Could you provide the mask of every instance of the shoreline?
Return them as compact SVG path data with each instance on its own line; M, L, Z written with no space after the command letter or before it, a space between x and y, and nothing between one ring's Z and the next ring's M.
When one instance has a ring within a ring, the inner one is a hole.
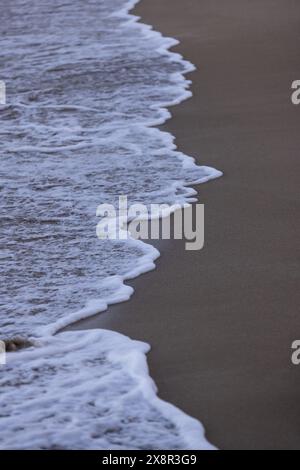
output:
M152 351L148 357L151 376L159 388L159 396L200 421L205 427L207 440L222 449L299 449L298 428L298 410L299 371L290 363L290 346L300 328L297 318L299 275L294 250L299 234L295 223L297 212L299 125L299 110L289 102L289 84L300 75L297 25L300 18L300 8L291 1L277 0L277 8L272 9L270 0L251 3L231 0L226 3L190 0L185 5L178 0L144 0L132 11L164 35L179 38L180 44L174 49L197 66L197 70L188 75L192 82L193 97L170 110L173 117L161 128L175 135L179 150L196 158L197 163L222 170L226 173L221 179L197 186L201 201L206 205L206 245L201 252L186 253L183 241L159 242L161 257L156 263L158 269L128 283L136 289L130 302L110 306L108 311L73 325L67 330L97 328L110 329L151 344Z

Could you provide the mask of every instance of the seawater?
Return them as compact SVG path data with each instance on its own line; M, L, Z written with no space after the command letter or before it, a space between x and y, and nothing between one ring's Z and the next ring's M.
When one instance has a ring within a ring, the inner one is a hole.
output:
M98 240L96 236L96 207L104 202L116 204L120 193L128 196L129 204L138 202L148 205L155 203L182 204L195 201L195 191L187 186L220 176L220 172L205 166L197 166L193 159L176 150L173 136L156 128L171 116L167 108L191 96L184 73L193 70L193 66L168 49L177 43L140 23L129 11L137 1L115 0L31 0L12 0L1 9L1 77L6 83L7 103L1 107L0 178L1 200L0 339L8 339L18 336L31 339L36 347L9 355L8 364L1 368L0 448L95 448L99 449L162 448L211 448L204 438L201 424L170 405L157 398L155 387L148 374L145 356L148 346L115 333L102 330L54 334L61 328L77 320L105 310L109 304L129 299L134 291L123 282L153 268L159 253L155 248L140 241Z

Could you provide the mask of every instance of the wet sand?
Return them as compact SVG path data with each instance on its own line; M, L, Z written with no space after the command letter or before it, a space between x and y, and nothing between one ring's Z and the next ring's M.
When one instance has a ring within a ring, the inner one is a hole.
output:
M111 307L107 312L73 326L77 328L100 327L119 331L133 338L149 342L152 346L149 361L152 376L158 385L160 396L200 420L205 426L208 439L221 449L300 449L300 368L291 364L291 342L300 338L299 228L300 108L291 104L291 82L300 78L300 2L291 0L144 0L136 9L137 14L164 34L178 38L182 43L175 49L197 66L197 72L191 74L193 98L172 109L173 118L163 127L176 136L179 150L196 157L200 164L213 166L224 171L223 178L198 186L201 201L206 205L205 248L198 252L185 251L182 241L160 243L161 256L156 270L132 281L136 294L129 302Z

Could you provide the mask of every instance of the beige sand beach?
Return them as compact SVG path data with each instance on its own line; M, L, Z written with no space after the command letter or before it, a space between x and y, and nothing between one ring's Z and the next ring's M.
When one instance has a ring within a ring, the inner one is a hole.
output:
M163 128L176 136L176 142L180 150L195 157L199 164L210 165L225 172L222 178L198 187L201 202L206 205L205 248L198 252L185 251L183 243L178 241L160 243L161 256L156 270L132 281L136 293L129 302L113 306L106 312L71 328L99 327L115 330L153 345L149 361L152 376L157 384L160 396L200 420L205 427L209 441L223 449L300 449L300 368L291 364L291 342L300 338L299 235L300 106L291 105L291 82L300 78L300 2L292 0L143 0L135 11L142 19L166 35L178 38L181 44L174 48L197 66L197 71L188 76L193 82L193 98L171 109L173 117Z

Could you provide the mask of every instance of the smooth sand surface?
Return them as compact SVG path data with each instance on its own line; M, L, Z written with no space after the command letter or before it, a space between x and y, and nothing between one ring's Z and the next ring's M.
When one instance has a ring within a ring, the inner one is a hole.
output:
M300 106L293 106L290 99L292 81L300 78L300 1L293 0L143 0L136 10L144 22L152 24L158 30L181 41L181 46L174 48L197 66L198 71L189 76L193 81L193 98L172 109L173 118L163 128L176 135L179 149L196 157L199 163L213 166L224 171L223 178L198 187L201 201L206 204L205 248L198 252L186 252L182 242L162 242L161 247L162 255L155 270L131 282L137 291L131 301L111 307L108 312L72 326L76 328L98 327L116 330L152 345L149 361L152 376L158 385L160 396L202 421L212 444L224 449L300 449L300 368L291 364L291 342L300 338L299 228Z

